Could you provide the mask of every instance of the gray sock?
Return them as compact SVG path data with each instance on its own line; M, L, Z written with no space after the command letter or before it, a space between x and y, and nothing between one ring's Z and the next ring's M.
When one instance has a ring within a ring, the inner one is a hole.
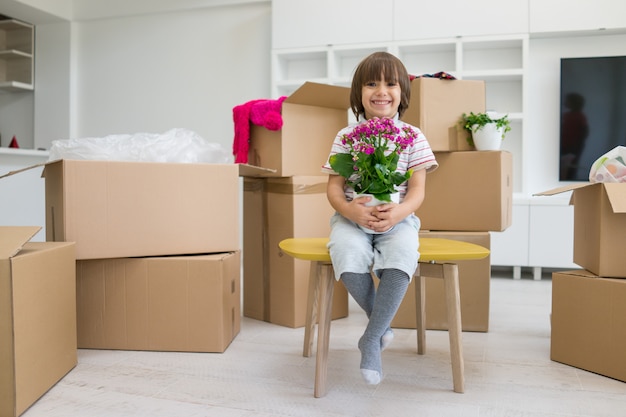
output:
M376 291L372 277L370 273L356 273L346 272L341 275L341 280L348 291L358 304L365 312L368 318L370 317L374 302ZM383 350L390 345L394 336L390 326L381 337L381 349Z
M341 275L341 280L350 294L361 308L365 311L368 318L370 317L374 302L375 294L375 289L372 277L369 273L356 273L346 272Z
M409 278L407 274L397 269L386 269L381 272L380 281L372 309L368 325L358 344L362 356L360 366L363 376L368 384L378 384L382 378L381 338L387 330L401 303L405 295L409 282Z

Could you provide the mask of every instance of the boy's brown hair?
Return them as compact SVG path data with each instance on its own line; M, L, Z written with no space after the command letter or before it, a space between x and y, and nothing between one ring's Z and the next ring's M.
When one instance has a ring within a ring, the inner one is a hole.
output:
M362 87L366 84L373 81L379 81L383 75L386 81L400 84L401 98L398 110L400 118L409 105L410 95L410 81L408 73L404 65L398 58L391 54L386 52L375 52L363 59L356 68L351 87L350 98L351 108L356 118L366 113L362 103Z

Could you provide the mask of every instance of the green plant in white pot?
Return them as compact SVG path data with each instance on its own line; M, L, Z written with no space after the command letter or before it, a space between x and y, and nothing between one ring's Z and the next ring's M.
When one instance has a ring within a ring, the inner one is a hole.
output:
M477 113L470 112L469 114L463 113L462 118L462 124L464 129L471 134L467 138L468 143L473 146L478 150L496 150L500 149L501 143L504 139L507 132L511 131L510 122L507 115L499 117L497 113L493 112Z

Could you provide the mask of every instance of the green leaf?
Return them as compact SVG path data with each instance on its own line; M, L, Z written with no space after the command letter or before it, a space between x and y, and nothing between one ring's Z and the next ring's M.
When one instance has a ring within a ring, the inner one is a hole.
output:
M332 155L329 159L330 164L334 171L344 178L348 178L354 174L354 162L350 154L342 153L337 153L339 154Z

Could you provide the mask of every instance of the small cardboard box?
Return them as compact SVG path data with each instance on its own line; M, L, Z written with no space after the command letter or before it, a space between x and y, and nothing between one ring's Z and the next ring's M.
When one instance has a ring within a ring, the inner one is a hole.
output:
M271 170L240 164L207 164L81 160L58 160L8 173L1 178L43 165L43 175L45 179L46 241L72 241L76 243L76 259L103 259L125 257L207 253L236 251L241 249L239 227L240 197L240 176L253 176L271 173Z
M402 120L419 128L425 135L433 151L460 151L473 149L467 142L467 133L460 128L462 113L479 112L485 112L486 102L486 93L484 80L451 80L435 78L420 77L413 80L411 84L411 97L409 107L403 115Z
M489 328L490 294L490 284L491 272L490 257L478 260L464 261L458 261L459 281L463 331L487 332ZM426 328L430 330L448 330L448 325L444 286L443 279L426 277ZM415 281L412 281L405 297L392 323L392 327L416 329ZM477 244L490 249L490 234L486 232L420 232L420 237L453 239Z
M126 258L76 261L77 288L76 293L78 348L199 352L224 352L240 330L240 252L201 255L141 258Z
M287 177L295 175L319 175L322 165L326 162L334 139L339 131L348 125L348 114L350 89L345 87L306 82L287 98L282 104L283 125L281 131L271 131L263 127L251 125L248 160L250 164L275 170L272 176Z
M74 242L28 242L39 231L41 227L0 226L0 416L19 416L77 365Z
M625 183L579 183L561 187L540 193L535 195L553 195L568 191L573 191L570 202L574 207L574 247L573 262L598 276L608 277L626 278L626 258L625 254L626 240L626 189Z
M551 360L559 362L590 371L626 382L626 308L626 280L603 278L583 269L552 273L551 355Z
M416 213L420 217L422 230L447 231L503 231L511 225L512 215L513 182L512 177L513 166L512 155L506 151L467 151L465 152L439 152L435 155L439 164L438 168L427 176L425 201Z
M252 178L244 178L244 249L243 253L244 285L244 316L293 328L305 326L305 322L310 266L310 262L293 258L282 253L278 245L281 240L293 237L328 237L330 233L329 221L334 212L326 197L326 186L328 177L324 175L258 179ZM348 295L344 285L337 281L335 286L332 315L334 319L348 316Z

